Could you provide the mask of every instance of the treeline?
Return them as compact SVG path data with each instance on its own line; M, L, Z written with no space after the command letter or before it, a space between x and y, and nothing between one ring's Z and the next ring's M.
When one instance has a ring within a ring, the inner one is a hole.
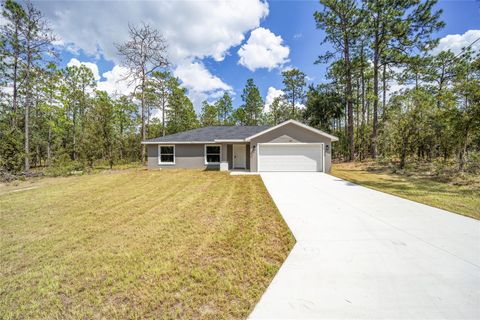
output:
M277 118L270 120L263 111L264 103L257 86L249 79L242 95L243 105L234 110L231 97L227 91L213 104L204 101L201 114L197 115L194 108L178 78L173 76L166 53L167 44L160 32L149 25L129 26L129 40L116 46L123 65L128 71L124 80L129 82L135 89L133 93L111 95L97 89L97 82L91 70L85 65L59 67L61 61L54 45L56 38L47 21L39 10L29 1L23 3L7 0L2 3L2 18L4 22L0 28L0 171L15 173L21 172L28 173L32 167L46 167L54 173L70 172L107 163L111 167L116 163L127 163L145 159L145 148L141 144L142 140L208 125L255 125L267 122L279 122Z
M439 40L431 36L444 26L441 17L442 12L435 9L436 0L413 0L405 1L383 0L321 0L322 10L315 12L314 17L317 27L326 33L324 41L332 47L332 51L322 53L316 63L329 63L328 76L330 83L309 87L305 120L311 124L321 126L341 137L340 144L336 146L337 156L349 160L364 159L368 157L399 161L400 167L404 167L407 159L431 161L435 159L453 160L458 164L458 169L463 170L467 158L472 168L480 169L480 54L472 50L474 41L456 54L449 51L434 53ZM394 84L399 90L392 90Z
M131 161L138 160L139 141L137 128L138 122L138 112L130 97L123 96L111 97L104 92L96 90L96 83L93 73L86 66L58 68L58 55L53 44L55 37L48 23L31 2L20 3L9 0L2 2L2 24L0 32L0 82L1 86L0 109L0 170L11 172L29 171L31 166L66 167L70 170L79 170L88 165L92 166L97 159L104 159L112 164L114 160Z
M313 13L317 27L325 32L324 42L330 45L332 52L322 52L316 63L328 63L327 83L309 83L306 74L295 68L282 71L284 93L267 106L252 78L248 79L241 95L242 105L234 109L230 94L226 91L213 104L204 100L200 113L196 114L194 107L179 79L174 76L166 54L167 42L159 31L146 24L129 27L129 40L116 46L124 68L128 71L124 78L135 88L132 94L110 95L98 89L93 73L84 65L59 68L60 62L54 45L55 37L48 22L29 1L22 4L8 0L2 3L2 23L0 32L0 170L11 172L28 172L31 166L63 171L83 170L99 163L110 165L145 160L145 149L140 142L146 139L208 125L240 125L277 124L292 118L339 136L340 140L333 150L335 158L347 160L378 158L396 161L403 167L408 159L443 160L454 161L460 170L480 165L480 56L469 45L457 55L449 51L433 54L437 41L431 34L443 27L441 12L433 10L436 1L352 0L321 0L321 10ZM403 89L394 91L392 85Z
M31 167L48 167L54 172L68 172L93 167L97 163L107 163L112 167L114 163L127 163L141 160L141 140L151 136L177 132L197 126L198 122L192 104L186 96L186 90L180 87L180 81L168 72L167 63L157 66L146 63L142 66L150 71L142 84L133 74L139 70L133 65L129 66L133 73L128 75L124 81L131 81L135 87L135 93L128 95L111 95L97 89L97 82L91 70L84 65L59 68L60 61L54 45L55 37L47 21L31 2L20 3L8 0L2 3L2 18L5 22L0 30L0 171L14 172L29 172ZM156 40L157 45L162 45L161 41L154 38L159 33L146 25L137 29L130 27L132 39L144 37L143 41ZM162 123L158 126L158 118L153 118L155 109L163 109ZM128 43L118 46L120 55L128 56ZM134 34L137 30L145 34Z

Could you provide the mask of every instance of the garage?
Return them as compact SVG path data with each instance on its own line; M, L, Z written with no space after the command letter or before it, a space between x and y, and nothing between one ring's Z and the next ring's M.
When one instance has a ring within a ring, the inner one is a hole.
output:
M258 143L258 171L300 171L307 172L324 171L324 147L323 143Z

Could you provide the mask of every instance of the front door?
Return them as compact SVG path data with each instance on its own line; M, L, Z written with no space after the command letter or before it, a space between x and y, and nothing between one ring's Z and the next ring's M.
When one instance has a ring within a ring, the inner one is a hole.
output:
M246 167L246 145L244 144L234 144L233 147L233 168L236 169L245 169Z

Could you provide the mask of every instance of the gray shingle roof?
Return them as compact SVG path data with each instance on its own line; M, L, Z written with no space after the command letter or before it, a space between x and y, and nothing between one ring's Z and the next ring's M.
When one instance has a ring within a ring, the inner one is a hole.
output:
M220 140L244 139L271 127L267 125L263 125L261 126L212 126L195 129L161 137L149 139L144 142L198 142Z

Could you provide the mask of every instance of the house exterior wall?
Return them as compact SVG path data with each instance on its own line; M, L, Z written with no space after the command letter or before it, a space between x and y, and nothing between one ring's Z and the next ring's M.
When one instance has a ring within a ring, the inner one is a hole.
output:
M158 151L158 146L162 144L148 144L147 146L148 168L189 168L212 169L218 169L220 165L205 165L205 144L174 144L175 148L175 164L159 164ZM226 161L227 155L227 146L222 143L221 157L221 161ZM164 144L168 146L173 144Z
M325 172L331 172L331 141L328 137L321 136L311 131L291 123L290 123L250 140L250 167L251 171L258 171L257 164L257 144L260 143L324 143L325 149Z
M148 168L189 168L212 169L218 169L220 165L205 165L205 158L204 154L205 150L205 144L173 144L175 147L175 164L159 164L159 155L158 146L163 144L149 144L147 146L147 160ZM227 161L229 169L232 169L233 163L233 144L224 143L220 143L221 147L221 161ZM246 145L246 168L250 169L250 151L249 144ZM165 145L173 145L171 144L164 144Z

